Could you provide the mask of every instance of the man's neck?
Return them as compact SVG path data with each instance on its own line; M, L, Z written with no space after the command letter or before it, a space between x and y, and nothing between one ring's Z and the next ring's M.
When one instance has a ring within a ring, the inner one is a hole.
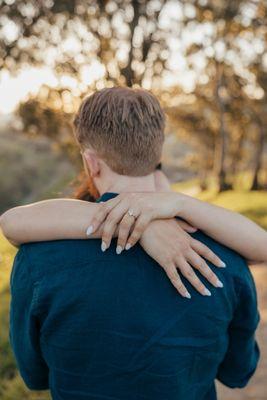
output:
M128 192L152 192L156 191L154 173L146 176L140 177L136 177L116 175L111 177L111 179L103 181L100 180L96 182L100 195L107 192L119 193Z

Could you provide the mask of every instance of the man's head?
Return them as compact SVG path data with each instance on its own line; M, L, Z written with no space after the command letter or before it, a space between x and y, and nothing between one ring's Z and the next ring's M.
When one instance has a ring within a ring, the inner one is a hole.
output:
M76 137L84 153L87 164L90 170L94 169L94 164L100 160L103 162L114 172L121 175L132 176L144 176L152 173L155 169L160 160L161 156L164 137L165 118L164 113L156 97L147 91L142 89L132 89L125 87L115 87L103 89L92 94L83 101L78 112L74 122Z

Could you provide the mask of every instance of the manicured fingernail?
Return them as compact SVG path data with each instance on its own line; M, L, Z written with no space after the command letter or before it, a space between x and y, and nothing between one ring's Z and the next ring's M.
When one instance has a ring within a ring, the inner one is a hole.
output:
M211 292L207 289L205 289L204 294L206 296L211 296Z
M131 244L129 243L127 243L125 247L126 250L129 250L131 248Z
M91 225L87 228L86 233L86 235L89 236L92 234L93 230L93 226Z
M116 252L118 255L121 254L121 253L123 249L121 246L117 246L116 251Z
M225 268L226 266L226 265L222 260L220 263L220 267Z
M103 252L105 252L107 248L107 247L106 243L102 241L101 246L102 253Z
M221 288L223 287L223 283L218 279L216 282L216 287Z
M191 296L189 292L186 292L184 296L185 297L189 299L191 299Z

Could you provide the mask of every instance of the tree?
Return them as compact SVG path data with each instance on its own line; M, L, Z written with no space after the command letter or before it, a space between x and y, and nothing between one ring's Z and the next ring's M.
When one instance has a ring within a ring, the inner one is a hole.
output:
M227 0L209 1L192 0L188 1L182 1L185 9L190 4L193 10L190 16L183 18L184 28L201 32L204 28L204 34L198 36L203 38L187 47L187 59L190 67L199 62L204 68L198 68L200 78L202 74L208 85L213 85L213 101L215 100L217 107L217 115L219 122L215 147L217 149L215 159L218 184L219 191L230 188L228 168L231 163L227 162L231 151L232 142L236 140L230 132L233 117L242 116L242 108L247 108L253 97L252 93L248 94L248 87L255 89L261 87L265 97L266 89L256 76L263 67L263 60L266 55L267 17L266 2L258 0L244 1ZM264 151L259 152L259 148L263 149L263 131L260 124L261 118L258 113L253 120L258 120L259 132L258 146L253 147L256 159L263 157ZM240 125L240 129L234 130L236 135L240 140L240 144L244 143L244 135L239 133L243 129ZM260 160L255 168L257 177L261 163ZM239 112L236 113L237 105L233 101L239 105ZM253 72L252 66L258 63ZM237 80L239 84L235 84L233 77ZM242 97L243 103L237 100ZM208 33L205 35L205 26ZM249 48L250 54L246 53Z
M168 28L161 29L159 22L160 15L167 1L119 0L120 1L68 0L62 1L34 0L2 1L0 3L0 29L1 35L0 56L2 67L16 72L19 66L25 64L40 66L47 65L53 68L59 76L63 74L74 76L77 80L82 81L83 74L90 73L90 65L98 66L100 73L96 78L111 83L120 84L124 83L130 86L134 84L142 85L146 80L150 81L157 77L165 66L168 56L166 48L166 40Z
M160 96L170 115L170 119L177 132L198 146L197 160L203 185L212 171L217 180L219 191L231 188L240 169L249 167L253 172L253 188L261 187L260 177L264 162L264 152L266 113L266 70L267 6L265 0L135 0L110 0L94 1L68 0L64 1L42 0L16 1L0 0L0 57L3 67L15 72L24 65L48 66L54 70L59 82L58 89L65 92L63 78L72 77L76 83L69 95L77 97L86 91L114 85L137 85L152 89ZM51 136L49 124L43 124L43 132ZM51 106L41 117L45 119L52 110ZM250 155L246 153L248 141L251 145ZM27 104L28 111L33 110L32 104ZM173 100L180 106L172 108ZM166 87L167 80L173 84ZM30 118L24 122L27 127ZM20 116L28 116L24 111ZM47 122L52 123L53 117Z

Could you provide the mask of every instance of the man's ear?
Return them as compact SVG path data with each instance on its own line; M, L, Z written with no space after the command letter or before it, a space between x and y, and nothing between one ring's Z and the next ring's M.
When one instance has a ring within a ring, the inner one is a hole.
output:
M100 173L100 164L99 159L96 154L96 153L88 149L84 151L83 154L84 161L89 171L92 178L97 177Z

